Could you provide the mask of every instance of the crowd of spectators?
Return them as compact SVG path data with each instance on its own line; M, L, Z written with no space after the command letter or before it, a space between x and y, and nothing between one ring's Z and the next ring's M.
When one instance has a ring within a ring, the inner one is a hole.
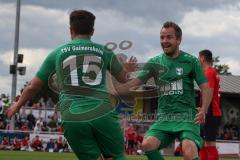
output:
M56 109L56 105L50 97L48 98L41 98L37 101L31 100L26 103L22 108L19 113L14 116L15 122L15 126L14 130L28 131L36 133L47 132L63 132L63 130L60 124L60 115L58 111ZM9 106L10 105L8 96L2 94L0 98L0 130L9 130L10 128L10 121L5 117L4 112ZM39 111L39 113L39 114L33 114L33 111ZM15 100L18 101L18 95ZM44 114L40 114L42 112L46 113Z
M14 130L27 131L36 133L49 132L58 132L62 133L63 131L60 121L59 114L56 110L52 114L45 117L43 116L38 116L38 119L30 110L30 112L29 114L25 114L24 112L21 114L16 114L15 119L15 126ZM1 115L0 116L0 129L5 130L9 130L10 128L10 121L6 118L4 114L3 114Z
M25 132L29 132L37 134L46 133L50 133L54 132L63 133L63 129L60 122L60 114L56 109L56 105L51 98L40 98L36 103L32 100L28 101L18 114L15 115L15 126L14 130L19 130ZM52 152L66 151L68 147L66 140L59 139L55 140L51 138L48 142L44 142L37 136L29 143L29 136L19 140L15 136L11 142L5 136L0 145L0 149L17 150L32 150ZM136 125L132 123L127 122L127 125L121 126L124 132L125 148L127 154L142 154L142 150L141 145L143 138L144 133L146 129L143 131L138 129L141 124ZM240 140L240 127L236 125L228 124L220 128L217 138L219 140ZM1 95L0 100L0 130L10 130L10 121L3 115L4 108L6 108L10 105L8 96ZM36 111L36 110L45 112L45 113L49 110L51 114L37 114L32 112ZM16 102L18 99L16 97Z
M0 144L0 150L14 150L31 151L37 151L56 152L69 152L69 146L66 140L61 136L60 136L56 139L51 138L47 141L44 141L37 135L30 141L28 136L25 137L21 139L19 139L16 137L10 140L9 137L3 137L3 138Z
M231 125L226 124L223 128L221 131L220 129L220 131L217 138L223 140L240 140L240 134L239 134L240 132L239 127L236 125L229 124Z

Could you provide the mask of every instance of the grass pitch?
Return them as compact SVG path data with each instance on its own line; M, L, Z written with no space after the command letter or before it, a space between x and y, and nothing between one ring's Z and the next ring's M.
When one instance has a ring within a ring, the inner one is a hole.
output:
M77 160L76 156L72 153L57 153L39 152L35 152L17 151L0 151L0 160ZM148 159L144 156L128 156L128 159L131 160L146 160ZM183 158L179 157L165 157L165 160L180 160ZM221 160L238 160L236 159L225 158Z

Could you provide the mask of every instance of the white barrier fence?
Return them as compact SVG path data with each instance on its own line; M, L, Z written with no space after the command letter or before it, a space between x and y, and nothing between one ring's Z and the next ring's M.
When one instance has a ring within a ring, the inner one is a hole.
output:
M216 146L220 155L224 156L225 155L231 155L240 156L240 141L223 140L218 140L216 144ZM176 141L174 145L175 150L176 149L180 142Z
M218 150L220 154L231 154L236 155L240 154L240 142L238 141L217 141L216 145Z

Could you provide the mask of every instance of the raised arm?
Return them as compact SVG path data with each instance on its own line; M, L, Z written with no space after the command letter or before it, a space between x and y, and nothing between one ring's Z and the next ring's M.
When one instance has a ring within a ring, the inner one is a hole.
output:
M115 77L119 82L123 83L127 81L128 79L129 81L129 73L134 72L137 70L138 66L136 57L131 56L130 59L125 62L121 61L123 62L120 61L120 64L121 62L123 68L121 72L119 74L115 75Z

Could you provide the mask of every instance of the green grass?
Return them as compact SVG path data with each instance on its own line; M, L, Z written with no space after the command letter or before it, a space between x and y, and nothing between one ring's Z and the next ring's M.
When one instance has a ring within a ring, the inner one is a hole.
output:
M76 156L72 153L55 153L39 152L35 152L17 151L0 151L0 160L77 160ZM128 159L131 160L146 160L148 159L144 156L128 156ZM180 160L183 158L177 157L165 157L166 160ZM221 160L231 160L230 158L225 158ZM237 159L232 159L232 160L236 160Z

